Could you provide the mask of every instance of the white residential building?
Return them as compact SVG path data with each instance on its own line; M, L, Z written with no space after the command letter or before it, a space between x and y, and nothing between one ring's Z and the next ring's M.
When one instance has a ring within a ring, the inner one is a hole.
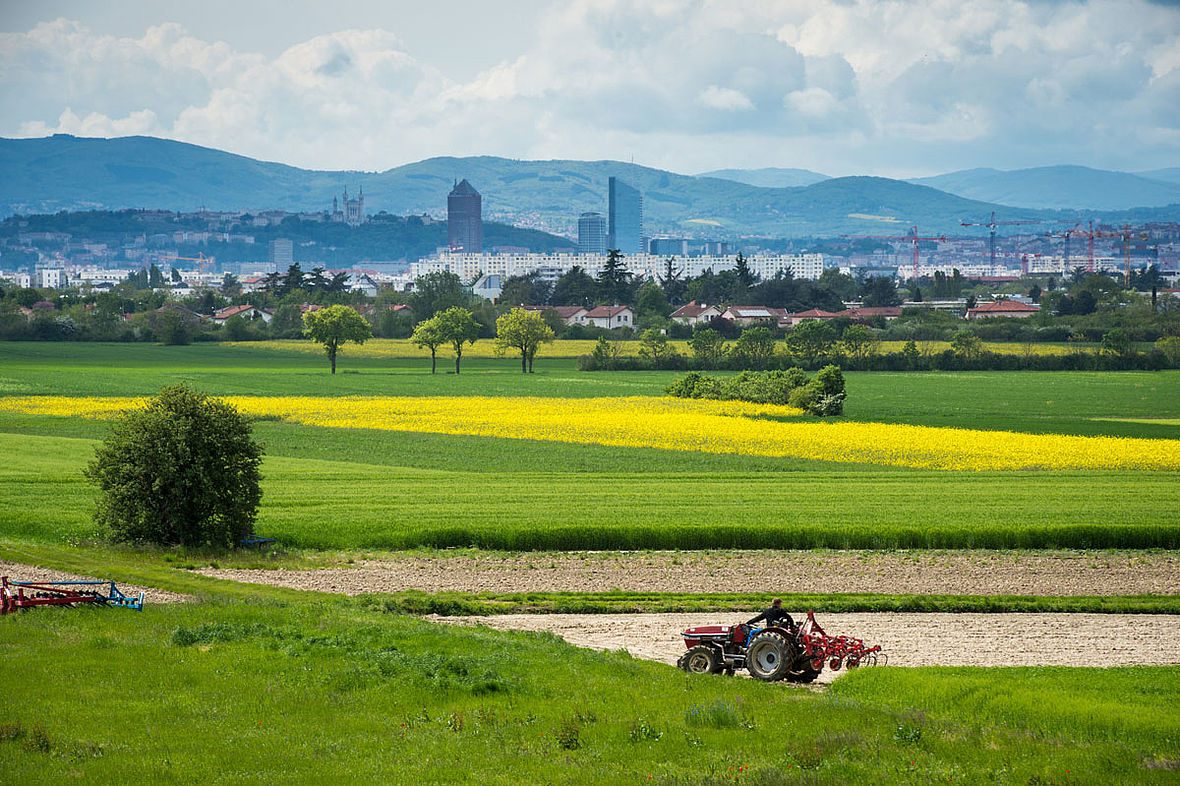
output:
M444 251L435 256L412 264L410 274L414 278L431 273L444 272L453 273L466 283L483 276L497 275L505 278L537 272L542 279L552 283L578 265L591 277L598 276L607 258L606 254L537 253L482 254L451 253ZM819 278L823 271L823 254L794 254L790 255L753 255L745 259L751 273L765 280L790 272L793 277L814 280ZM698 277L708 269L717 272L735 268L736 255L722 256L672 257L673 266L684 278ZM623 260L627 270L633 275L649 279L658 279L664 275L669 257L659 255L637 254L625 256Z

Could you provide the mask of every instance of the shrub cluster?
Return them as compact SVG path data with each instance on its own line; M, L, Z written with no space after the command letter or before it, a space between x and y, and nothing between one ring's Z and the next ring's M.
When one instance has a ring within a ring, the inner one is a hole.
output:
M843 374L838 366L829 365L820 370L812 380L800 367L764 372L744 371L733 377L725 379L692 372L675 381L666 388L668 395L684 398L734 400L792 406L818 416L841 415L846 394Z

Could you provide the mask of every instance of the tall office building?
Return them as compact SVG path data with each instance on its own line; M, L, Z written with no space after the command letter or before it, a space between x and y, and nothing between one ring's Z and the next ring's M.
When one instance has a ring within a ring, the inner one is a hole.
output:
M293 250L293 241L286 238L277 238L269 242L269 259L276 272L284 272L294 263Z
M581 215L578 222L578 244L579 252L583 254L604 254L607 249L607 229L606 218L599 212L586 212Z
M466 253L482 253L482 212L481 195L464 179L456 184L448 196L448 242L451 250L461 250Z
M610 177L608 183L609 221L608 232L608 244L610 248L619 250L626 254L640 254L645 253L643 241L643 199L640 191L622 182L617 177Z

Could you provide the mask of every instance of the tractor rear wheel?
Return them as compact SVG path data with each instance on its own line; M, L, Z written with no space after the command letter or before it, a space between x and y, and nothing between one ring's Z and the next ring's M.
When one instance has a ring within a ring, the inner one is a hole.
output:
M678 661L678 666L687 671L700 674L714 674L720 672L724 667L715 649L706 645L696 645L688 650Z
M795 651L790 641L780 633L773 631L768 631L755 637L747 649L746 666L752 677L762 681L777 681L787 677L795 660Z

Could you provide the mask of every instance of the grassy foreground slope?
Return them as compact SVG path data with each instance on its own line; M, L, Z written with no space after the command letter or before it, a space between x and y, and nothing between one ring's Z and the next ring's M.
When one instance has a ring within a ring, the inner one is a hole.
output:
M1180 761L1180 729L1173 705L1179 669L876 669L846 675L825 693L738 679L693 676L625 655L576 649L551 636L451 628L381 611L376 603L256 588L248 593L202 577L172 581L160 576L156 583L202 592L202 602L150 606L140 613L94 608L39 610L6 618L0 628L0 662L5 665L5 717L0 723L0 772L9 783L56 782L78 778L95 783L419 782L424 783L602 782L692 784L804 782L1168 783Z

